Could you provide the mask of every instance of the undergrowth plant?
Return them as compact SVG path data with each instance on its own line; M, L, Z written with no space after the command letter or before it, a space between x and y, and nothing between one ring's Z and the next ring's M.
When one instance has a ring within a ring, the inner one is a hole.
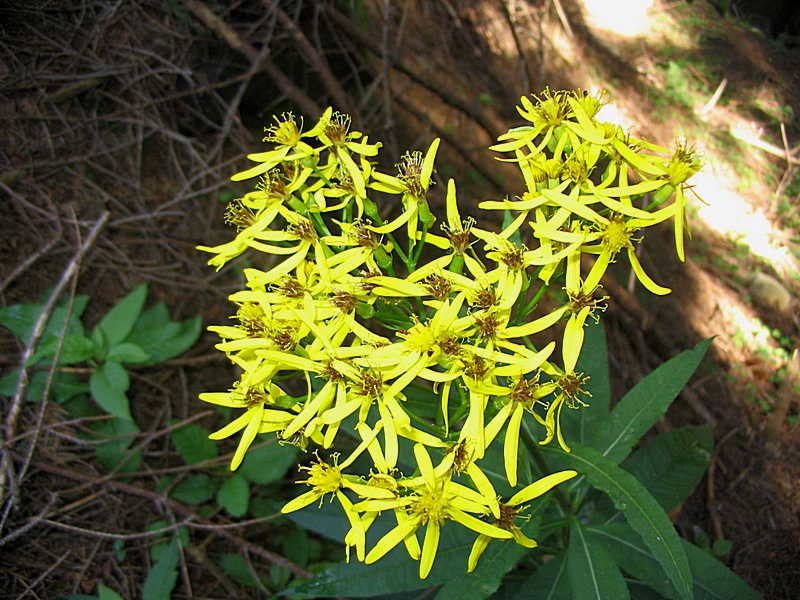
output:
M89 301L88 295L78 295L70 302L62 301L48 318L37 350L26 363L26 377L30 374L25 397L29 401L51 400L61 405L74 417L89 417L107 414L109 418L96 421L91 425L100 438L109 440L95 445L96 456L110 470L129 472L137 470L141 461L141 452L127 452L139 430L130 412L130 401L127 395L130 385L129 368L153 366L181 354L197 341L201 328L200 316L181 323L172 321L163 301L145 310L148 286L143 283L115 305L90 332L86 329L81 320ZM45 304L14 304L0 309L0 323L14 333L27 346ZM0 380L0 394L12 397L20 381L21 370L16 368Z
M599 320L605 298L600 282L611 262L625 259L644 288L657 295L670 293L644 271L636 252L648 227L672 220L677 256L684 258L684 215L689 178L703 166L700 156L683 141L671 150L633 138L618 126L597 120L603 97L548 89L538 96L523 97L518 111L527 124L504 133L491 149L520 168L526 187L517 198L480 201L480 217L462 217L455 181L445 182L445 214L438 227L429 200L439 142L401 157L396 175L380 171L375 160L382 146L350 128L350 117L328 109L308 131L289 113L277 118L264 139L274 147L248 157L256 164L233 179L261 178L255 190L229 203L225 219L238 230L234 240L214 247L202 246L218 269L249 249L268 255L265 268L244 268L246 287L229 298L237 306L234 324L210 327L222 338L218 346L242 372L228 391L203 393L201 400L238 412L211 439L240 436L230 469L239 468L260 433L306 455L300 467L304 490L280 510L305 528L344 541L348 561L290 585L284 593L299 597L370 597L440 585L436 598L484 598L495 592L553 598L753 597L755 593L710 554L680 539L667 514L687 496L708 466L713 441L707 427L688 427L656 436L632 451L684 386L706 352L708 340L663 364L611 409L605 340Z

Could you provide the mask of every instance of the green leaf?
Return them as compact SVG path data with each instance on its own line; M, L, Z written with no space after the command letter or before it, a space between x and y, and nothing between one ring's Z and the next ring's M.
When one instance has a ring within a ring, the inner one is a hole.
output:
M642 537L645 543L662 566L681 597L687 599L691 597L691 575L687 559L679 538L669 518L658 503L634 476L616 465L614 461L604 456L594 448L575 445L569 454L560 449L550 446L543 448L544 452L558 457L585 477L591 485L609 495L618 509L622 511L629 523Z
M50 387L50 399L62 404L75 397L88 392L89 388L87 384L80 380L76 374L69 372L57 371L53 376ZM26 393L26 400L30 402L38 402L43 399L49 373L48 371L36 370L30 377ZM16 391L20 370L15 369L0 379L0 395L13 396Z
M234 581L240 584L252 587L259 587L259 583L254 576L253 571L242 556L237 554L226 553L219 556L219 562L221 567L230 577Z
M110 588L100 583L98 587L98 592L99 600L123 600L122 596Z
M57 351L59 351L59 355L57 364L62 365L81 363L90 359L94 356L95 350L94 342L90 339L81 335L68 335L64 336L62 343L58 338L51 338L46 342L41 344L36 352L28 361L28 365L34 365L43 360L54 358Z
M603 455L618 464L629 454L631 449L650 428L664 413L694 372L704 356L711 341L710 339L699 343L691 350L684 351L659 367L628 392L610 414L597 428L597 434L591 445L601 451Z
M679 594L666 575L663 568L644 543L641 536L627 524L618 523L606 525L591 526L587 528L591 538L602 542L616 562L624 571L650 587L669 600L678 600Z
M287 472L295 461L298 451L296 446L278 444L276 438L260 446L250 448L246 454L244 460L237 470L237 473L250 482L263 485L283 480Z
M143 600L169 600L178 578L178 574L177 567L179 559L179 544L178 537L174 536L167 548L148 574L142 590L142 596Z
M290 592L299 594L303 597L370 597L421 589L450 582L461 586L472 594L461 598L485 598L481 589L481 578L490 576L482 570L497 564L496 554L507 551L516 544L493 541L486 550L474 573L465 573L468 555L476 535L452 521L447 521L442 528L439 547L433 567L427 579L419 580L419 562L411 559L402 544L375 563L368 565L356 562L341 563L317 575L309 580L301 582ZM483 560L488 562L489 567L481 567Z
M206 473L197 473L189 476L174 487L170 494L171 497L183 503L195 505L205 502L213 497L217 491L218 487L218 482L216 479L212 480Z
M588 532L576 518L572 517L570 521L570 532L568 554L568 570L574 600L629 599L629 593L626 583L617 565L608 553L602 543L597 542L589 537Z
M247 513L249 502L249 484L244 478L237 474L232 475L234 476L229 477L218 491L216 496L217 504L228 512L233 517L240 517Z
M541 567L519 587L516 597L534 600L572 600L572 593L568 569L567 552L565 551L557 555Z
M79 296L74 299L71 313L67 315L67 306L59 306L55 308L47 323L41 341L42 345L53 339L59 338L63 335L84 335L84 329L79 317L85 308L89 296ZM25 345L29 343L32 331L44 307L44 304L22 304L3 307L0 311L0 325L3 325L13 332Z
M136 344L149 354L151 358L143 364L153 365L175 357L183 353L196 342L201 332L202 320L197 316L182 323L171 322L166 306L163 302L159 302L149 310L143 312L137 321L133 330L126 341Z
M133 328L143 308L147 295L147 284L141 284L115 305L103 318L97 326L105 334L109 345L113 347L126 339Z
M529 550L513 541L493 541L482 555L474 572L458 578L447 581L436 595L436 600L484 599L489 597L499 588L504 576L516 565Z
M708 468L713 450L713 433L708 426L689 426L665 432L649 440L623 463L622 467L636 476L658 502L666 512L673 510L692 492Z
M139 433L139 429L133 421L119 418L115 418L100 422L93 426L93 430L107 441L95 445L95 453L98 460L107 471L116 471L122 473L129 473L137 471L142 461L142 450L129 451L128 448L133 444L135 434Z
M137 345L129 342L124 342L111 348L106 357L106 361L121 363L136 364L143 364L150 360L150 355Z
M722 563L703 550L685 540L681 540L688 558L694 580L694 594L695 600L726 600L734 598L738 600L758 600L762 597L751 588L737 575Z
M188 465L192 465L214 459L218 457L218 449L217 445L214 441L209 439L209 432L201 426L195 423L190 423L175 429L171 433L171 438L173 444L183 460Z
M586 374L590 378L583 387L591 394L590 398L585 399L588 405L577 410L567 410L562 413L562 430L566 439L570 441L574 440L583 445L589 445L590 439L595 436L599 425L608 415L611 396L611 391L608 361L607 342L602 322L597 323L589 320L581 353L576 366L576 372Z
M90 378L90 390L93 397L104 410L118 417L132 421L128 400L126 393L129 388L129 375L123 366L114 362L106 362L98 367Z

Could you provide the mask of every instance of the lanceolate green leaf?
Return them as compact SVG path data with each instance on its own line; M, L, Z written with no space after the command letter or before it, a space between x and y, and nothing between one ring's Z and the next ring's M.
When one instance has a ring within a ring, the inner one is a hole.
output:
M591 446L600 450L603 455L618 464L629 454L631 449L638 441L663 414L694 372L705 354L710 343L711 339L698 343L694 349L683 352L659 367L628 392L610 414L597 428L597 434Z
M694 583L695 600L726 600L734 598L738 600L758 600L762 597L750 587L725 565L703 550L685 540L681 540L690 562Z
M521 585L517 589L517 597L533 600L572 600L572 592L569 577L567 555L566 551L553 558L541 567Z
M142 284L136 288L112 308L101 321L98 326L106 335L109 345L113 347L123 341L128 336L141 312L147 295L147 284Z
M375 597L381 595L421 589L451 582L470 594L459 596L467 600L484 599L495 590L506 571L511 568L520 555L501 557L502 552L515 552L514 543L491 542L482 556L475 573L466 573L467 560L475 535L458 524L448 521L442 528L440 543L433 568L427 579L419 580L419 563L411 559L402 544L372 565L354 562L339 564L307 581L301 583L290 592L301 597L327 597L331 596L360 597ZM482 586L483 580L488 580L487 587ZM368 536L368 549L373 536ZM485 572L493 569L503 572Z
M689 426L663 433L649 440L621 465L624 469L634 474L660 504L665 511L670 512L691 493L708 468L713 450L713 434L708 426L693 427Z
M570 521L570 531L568 557L569 557L568 570L574 600L593 600L608 599L621 600L629 598L629 594L627 586L619 568L601 543L589 537L588 532L574 516Z
M629 523L642 537L647 546L662 566L681 598L691 598L691 575L687 559L679 538L669 518L658 503L634 476L621 468L594 448L575 445L570 454L549 446L544 449L545 453L556 455L565 463L586 477L590 484L609 495L618 509L622 511Z
M588 375L589 379L585 386L592 396L584 399L589 406L576 410L566 410L562 412L562 428L565 437L570 443L574 440L583 445L588 445L591 438L596 435L598 424L608 416L611 394L606 337L602 323L595 323L590 320L586 332L581 354L576 367L576 372Z
M665 573L663 568L643 541L640 535L628 525L623 523L618 523L609 525L591 526L587 527L590 538L604 544L609 553L620 567L627 573L655 590L664 597L670 600L677 600L679 596L676 590Z

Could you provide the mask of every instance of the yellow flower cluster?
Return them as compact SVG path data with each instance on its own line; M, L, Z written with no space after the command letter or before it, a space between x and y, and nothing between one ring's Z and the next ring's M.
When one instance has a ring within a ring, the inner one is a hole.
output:
M425 154L413 152L402 157L396 176L380 172L373 161L381 146L350 130L350 118L329 109L307 133L290 113L274 121L265 138L275 149L248 157L258 164L233 179L261 178L256 190L229 204L225 221L238 228L234 241L201 250L214 254L208 263L219 268L251 247L270 256L264 269L244 268L247 288L229 297L238 307L234 325L211 327L223 340L217 345L243 372L228 392L201 394L204 401L245 411L211 437L218 440L244 430L230 468L237 468L257 434L274 432L282 442L331 450L349 439L352 450L346 460L318 458L306 467L309 490L282 508L288 513L330 497L339 501L352 526L344 541L360 561L373 562L402 542L412 558L420 560L420 577L426 577L433 565L442 525L450 519L478 533L467 567L472 570L491 539L512 539L529 548L536 544L519 529L526 503L576 475L575 471L556 472L528 485L506 500L500 499L480 463L495 440L502 440L506 479L516 489L520 433L526 411L543 427L542 445L555 439L569 452L560 424L561 409L584 406L586 376L575 371L587 321L602 300L597 291L603 272L623 249L641 283L656 294L669 292L646 276L636 256L637 231L673 218L679 256L683 255L683 227L686 181L702 164L693 151L680 144L671 157L666 149L630 139L620 128L595 119L602 100L581 93L545 91L540 97L523 98L519 113L530 124L502 134L493 150L513 154L528 188L517 199L482 202L479 208L505 211L507 227L496 233L460 216L454 181L446 182L446 218L437 236L428 200L440 140L434 140ZM564 274L567 301L546 315L531 317L552 278ZM397 525L368 550L365 533L381 513L394 513ZM537 348L530 337L552 328L566 320L560 342L560 361L553 358L556 340ZM347 473L357 458L368 455L373 465L368 474ZM402 474L401 447L413 447L414 472ZM580 272L582 254L597 256L585 279ZM379 214L399 210L399 214L386 222ZM422 547L416 535L424 527Z

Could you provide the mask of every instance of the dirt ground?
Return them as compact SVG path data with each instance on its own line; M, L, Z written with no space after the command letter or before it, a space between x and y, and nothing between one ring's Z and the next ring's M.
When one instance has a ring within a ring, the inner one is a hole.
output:
M660 430L707 422L715 433L716 447L708 475L672 518L682 535L697 542L731 541L719 557L766 598L794 598L800 582L800 400L791 380L791 354L800 340L800 180L795 177L800 154L800 54L731 18L721 18L707 2L655 1L638 31L614 30L636 12L624 8L593 11L598 2L573 0L366 1L352 18L325 1L282 0L280 15L259 2L41 1L21 7L0 6L0 306L40 301L59 283L66 295L89 295L84 323L91 326L138 283L148 282L151 301L164 300L175 320L202 314L204 325L225 323L229 316L228 295L240 287L240 270L213 271L194 247L229 239L222 217L226 201L248 189L228 181L257 149L269 116L291 108L311 122L329 103L353 115L353 127L383 141L387 158L427 145L432 136L444 139L436 167L441 177L458 177L459 197L476 199L464 212L477 215L477 200L518 195L521 183L485 150L500 133L520 123L514 108L520 96L545 88L607 90L608 120L617 119L638 136L669 146L677 135L696 140L708 163L691 202L686 264L670 253L647 250L672 244L670 228L648 235L641 260L650 274L674 293L662 298L648 297L630 284L623 264L603 282L611 297L604 319L610 346L615 399L660 364L701 340L715 335L712 354L660 424ZM102 581L127 598L136 597L149 567L152 537L141 533L148 522L193 523L192 555L182 555L177 597L246 597L267 592L240 586L207 557L237 549L257 571L278 565L303 576L305 569L280 557L281 529L263 521L237 524L220 510L208 515L164 498L154 487L160 475L188 476L192 471L170 451L169 428L189 421L215 428L219 420L196 397L202 391L227 389L235 377L225 357L213 349L215 335L206 332L187 354L152 368L133 371L130 396L144 462L134 475L110 474L101 467L84 435L89 424L49 402L26 403L2 396L4 489L0 519L0 598L54 598L61 594L94 594ZM3 374L18 366L24 349L10 332L0 329L0 368ZM753 284L768 274L788 301L774 301Z

